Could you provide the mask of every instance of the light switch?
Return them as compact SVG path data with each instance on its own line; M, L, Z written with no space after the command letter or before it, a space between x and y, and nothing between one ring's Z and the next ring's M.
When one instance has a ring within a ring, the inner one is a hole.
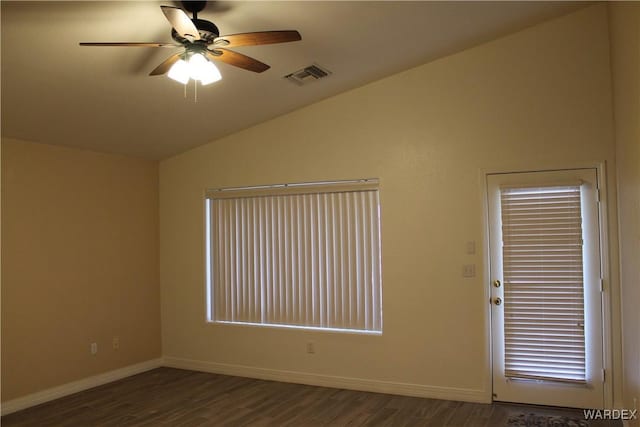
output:
M467 265L463 265L462 273L463 277L475 277L475 264L465 264Z

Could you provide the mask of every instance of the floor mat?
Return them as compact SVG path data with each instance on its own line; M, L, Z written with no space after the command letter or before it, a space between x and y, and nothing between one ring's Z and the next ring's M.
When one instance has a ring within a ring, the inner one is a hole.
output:
M525 427L589 427L589 423L583 419L574 418L563 416L549 416L534 414L524 414L515 415L508 417L507 426L512 427L520 426Z

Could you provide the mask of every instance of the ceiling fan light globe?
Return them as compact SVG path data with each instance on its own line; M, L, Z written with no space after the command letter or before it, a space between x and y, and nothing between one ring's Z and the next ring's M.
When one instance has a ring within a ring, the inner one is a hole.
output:
M206 58L200 53L194 53L189 59L188 65L189 67L190 77L195 80L201 80L201 77L205 75L207 71L206 66L208 62Z
M221 80L221 74L217 67L212 62L208 61L204 67L204 73L200 77L200 81L202 85L207 85L215 82Z
M168 77L185 85L189 80L190 76L190 67L188 63L181 59L175 63L170 69L168 73Z

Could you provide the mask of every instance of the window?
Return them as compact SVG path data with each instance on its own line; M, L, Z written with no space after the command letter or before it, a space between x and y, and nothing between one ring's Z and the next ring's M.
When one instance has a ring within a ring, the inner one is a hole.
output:
M382 329L379 193L377 180L283 185L207 191L206 208L208 321L343 330L379 333Z

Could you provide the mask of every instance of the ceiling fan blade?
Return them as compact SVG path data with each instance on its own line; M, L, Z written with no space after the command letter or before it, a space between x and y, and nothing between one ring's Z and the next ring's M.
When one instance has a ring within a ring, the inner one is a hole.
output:
M213 44L221 46L230 47L271 44L289 42L301 40L301 36L298 31L292 30L284 30L282 31L270 31L258 32L244 33L220 36L215 39Z
M176 63L181 57L183 53L178 53L173 55L156 67L149 75L151 76L158 75L162 75L168 72L172 65Z
M160 6L165 16L177 33L183 37L195 40L199 40L200 36L196 27L192 21L182 9L175 7L162 5L164 6Z
M258 73L263 72L270 68L270 66L252 58L234 51L222 48L217 48L213 51L209 50L206 53L209 59L221 61L234 66Z
M183 47L182 45L167 43L143 42L80 42L79 45L82 46L114 46L137 47L161 47L176 48Z

